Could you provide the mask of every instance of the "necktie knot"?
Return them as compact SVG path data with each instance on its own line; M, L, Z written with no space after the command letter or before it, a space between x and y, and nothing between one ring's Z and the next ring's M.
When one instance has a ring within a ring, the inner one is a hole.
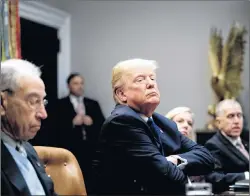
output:
M20 152L20 148L17 144L15 149L19 152Z
M236 145L236 147L240 148L244 148L243 144L239 141L237 141L235 145Z
M21 156L22 154L25 158L26 157L26 153L23 146L22 145L22 144L19 140L16 144L16 148L15 148L20 154L21 152Z
M21 141L16 141L16 148L15 149L19 152L21 152Z
M149 118L147 122L147 123L151 129L157 133L157 135L161 134L161 130L160 129L155 123L152 118Z
M153 122L154 121L150 118L148 118L147 123L150 127L151 126Z

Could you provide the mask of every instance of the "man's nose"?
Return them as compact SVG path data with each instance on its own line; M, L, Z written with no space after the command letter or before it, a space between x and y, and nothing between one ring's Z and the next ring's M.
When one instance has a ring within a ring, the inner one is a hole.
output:
M236 125L237 124L240 122L240 118L237 116L236 115L233 119L233 121Z
M154 87L156 82L155 81L155 80L150 79L152 78L147 78L147 88L150 88Z
M37 110L37 117L41 119L46 119L48 115L47 116L47 112L44 105L42 105L42 106L39 110L38 112Z

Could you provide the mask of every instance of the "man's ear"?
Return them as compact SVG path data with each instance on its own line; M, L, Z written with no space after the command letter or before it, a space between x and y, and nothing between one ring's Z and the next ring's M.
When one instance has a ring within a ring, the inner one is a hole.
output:
M5 115L6 111L5 107L6 108L7 101L6 100L6 94L2 92L0 92L0 96L1 98L0 103L1 101L0 108L0 112L1 116Z
M116 95L121 102L126 103L127 102L127 98L125 94L124 93L122 88L118 88L118 90L117 88L115 92L116 94Z

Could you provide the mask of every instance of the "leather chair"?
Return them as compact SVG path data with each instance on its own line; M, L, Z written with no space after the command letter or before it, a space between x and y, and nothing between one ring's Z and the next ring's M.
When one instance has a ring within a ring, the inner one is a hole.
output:
M82 172L78 163L78 162L73 154L69 151L65 149L61 148L50 147L38 146L34 146L35 149L40 159L44 165L46 172L47 173L50 178L51 176L53 183L54 181L54 186L55 192L59 195L87 195L86 189Z

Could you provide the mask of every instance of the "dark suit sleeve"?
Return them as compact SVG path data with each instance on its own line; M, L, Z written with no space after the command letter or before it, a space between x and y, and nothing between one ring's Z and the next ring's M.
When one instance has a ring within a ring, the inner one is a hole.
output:
M213 185L213 192L217 193L218 192L222 192L228 190L230 185L236 184L234 183L237 182L237 181L245 179L245 176L243 172L241 173L224 173L221 166L220 162L216 158L215 163L216 163L215 170L209 174L205 176L205 180Z
M213 170L215 166L214 163L214 159L210 152L203 146L199 145L188 138L182 135L181 136L181 150L182 152L178 155L183 158L186 159L188 163L185 167L183 171L189 175L195 176L196 175L204 175L209 173Z
M217 193L218 192L222 192L228 190L230 185L232 185L236 183L234 182L245 179L245 177L244 173L224 173L221 171L215 171L205 176L205 180L213 185L213 192Z
M220 162L221 158L222 155L221 150L217 145L212 142L206 142L205 146L210 152L213 156L217 162L219 164L223 164Z
M119 117L114 118L108 125L104 126L104 136L107 141L105 142L109 144L109 148L116 152L116 153L123 154L133 160L133 163L137 163L137 167L144 175L150 172L155 175L159 177L156 181L162 180L166 182L172 182L176 184L183 185L187 182L186 176L183 171L178 168L172 163L166 160L166 158L162 155L158 149L152 142L152 141L145 131L142 122L137 122L138 120L131 118ZM132 126L136 124L138 126ZM133 125L130 124L133 123Z
M15 195L14 188L12 184L8 179L6 176L6 175L1 169L1 195Z
M229 185L231 185L240 180L241 180L245 179L245 175L244 172L234 173L224 173L221 164L222 164L220 161L221 156L222 156L220 148L215 144L211 142L207 142L205 145L210 151L214 157L215 159L216 164L215 171L207 175L206 178L207 181L213 184L214 190L216 192L220 192L228 189Z

